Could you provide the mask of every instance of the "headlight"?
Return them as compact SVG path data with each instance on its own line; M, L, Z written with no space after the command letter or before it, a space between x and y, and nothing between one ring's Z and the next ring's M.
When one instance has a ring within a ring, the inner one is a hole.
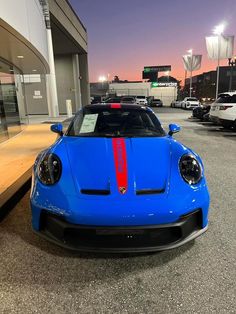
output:
M37 174L39 179L43 184L48 185L52 185L59 181L61 175L62 169L62 165L60 160L58 156L52 153L50 153L45 155L39 164L37 168Z
M180 172L183 178L188 184L192 185L196 184L201 180L202 176L202 168L200 164L194 156L190 155L183 155L180 160L179 162L179 166Z

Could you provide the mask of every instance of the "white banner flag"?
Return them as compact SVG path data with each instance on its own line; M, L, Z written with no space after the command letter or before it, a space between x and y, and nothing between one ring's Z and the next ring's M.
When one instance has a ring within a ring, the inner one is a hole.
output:
M208 58L213 60L222 59L232 58L234 49L234 36L226 36L220 35L222 36L214 36L206 37L206 43L208 55Z
M199 70L201 66L202 55L184 55L183 57L183 61L185 70L191 72L197 70Z

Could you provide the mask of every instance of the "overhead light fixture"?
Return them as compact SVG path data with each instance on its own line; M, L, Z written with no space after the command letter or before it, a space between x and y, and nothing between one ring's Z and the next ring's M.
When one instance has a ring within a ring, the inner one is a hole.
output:
M35 69L33 69L32 72L37 72L37 70Z
M25 57L22 55L18 55L17 58L22 59Z

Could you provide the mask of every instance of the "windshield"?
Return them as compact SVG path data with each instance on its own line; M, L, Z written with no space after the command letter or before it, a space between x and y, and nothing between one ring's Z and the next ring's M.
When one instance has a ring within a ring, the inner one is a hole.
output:
M121 102L134 102L135 101L134 97L123 97L121 100Z
M198 101L197 98L187 98L187 101Z
M146 99L146 97L144 96L136 96L137 99Z
M165 133L159 121L153 112L151 111L140 109L120 109L100 108L85 108L78 113L73 120L68 130L67 134L68 136L91 137L156 137L165 136Z

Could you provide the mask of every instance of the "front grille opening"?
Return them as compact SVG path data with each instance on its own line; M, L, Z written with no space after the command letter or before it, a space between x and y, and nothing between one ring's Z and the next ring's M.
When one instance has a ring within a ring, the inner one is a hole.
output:
M74 249L79 248L108 248L116 249L123 248L139 248L163 246L173 244L189 236L193 232L202 229L202 210L199 209L181 217L179 221L172 225L147 226L125 227L113 227L87 226L72 224L69 223L61 217L45 211L41 212L40 228L42 233L65 244Z
M178 227L158 229L142 229L138 230L128 229L98 229L92 230L76 229L66 228L64 234L64 239L65 243L70 243L73 245L88 247L93 247L118 248L139 247L143 247L147 246L149 247L162 245L166 245L178 241L181 237L181 231Z

